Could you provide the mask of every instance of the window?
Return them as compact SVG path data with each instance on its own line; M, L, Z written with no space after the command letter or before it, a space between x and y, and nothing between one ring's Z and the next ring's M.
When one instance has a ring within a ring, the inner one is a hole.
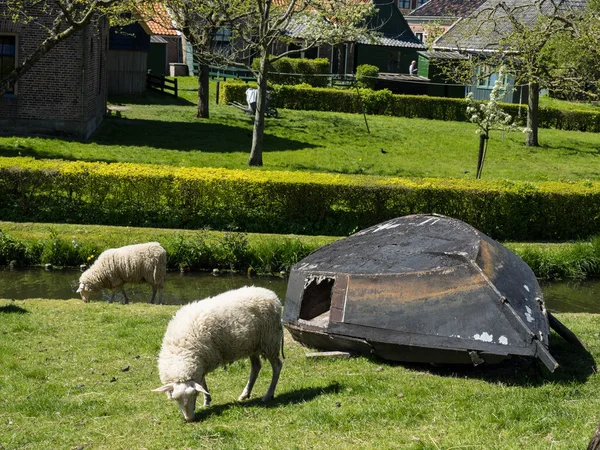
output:
M410 0L398 0L398 7L401 9L410 9Z
M488 89L492 89L494 86L498 77L498 73L494 72L493 68L486 65L477 67L477 86L481 88ZM503 84L507 86L509 77L507 73L504 76Z
M14 70L16 62L16 36L0 36L0 80L2 79ZM7 93L14 93L14 85L10 85Z
M401 61L401 51L394 50L388 51L387 68L387 72L398 73L402 72Z
M416 38L420 40L422 42L424 42L424 35L421 31L420 33L415 33Z
M417 0L417 7L419 7L423 5L429 1L430 0Z

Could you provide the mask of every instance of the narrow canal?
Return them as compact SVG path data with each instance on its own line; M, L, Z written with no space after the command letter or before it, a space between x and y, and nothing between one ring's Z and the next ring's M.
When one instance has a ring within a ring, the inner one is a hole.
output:
M283 301L288 279L280 277L256 277L251 279L241 275L223 275L215 276L210 273L172 273L167 274L163 299L165 304L184 304L191 301L215 295L228 290L248 285L262 286L274 290ZM65 299L80 298L76 292L80 272L73 270L55 270L49 271L37 268L25 269L10 269L6 267L0 267L0 298L20 300L31 298ZM547 307L551 312L573 312L600 313L600 280L545 282L541 283ZM131 301L136 302L147 302L151 295L151 288L147 285L126 285L126 290ZM93 295L92 299L97 301L110 299L110 290ZM120 293L115 298L120 301Z

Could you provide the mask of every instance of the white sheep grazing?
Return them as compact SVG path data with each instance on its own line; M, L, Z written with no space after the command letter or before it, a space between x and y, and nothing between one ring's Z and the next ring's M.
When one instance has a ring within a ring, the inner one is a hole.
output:
M242 401L249 398L261 367L260 356L266 358L272 366L272 380L263 401L273 398L282 365L279 353L283 356L283 330L281 320L281 304L276 294L265 288L247 286L236 290L229 291L214 297L188 304L179 309L168 325L163 341L158 361L159 374L163 386L153 390L159 392L166 392L168 397L176 401L186 421L190 422L194 420L196 399L199 392L204 393L204 406L210 406L211 397L204 377L218 367L249 356L251 365L249 379L238 400Z
M92 293L105 289L112 289L111 303L114 299L115 291L120 289L123 293L125 304L129 301L124 289L124 283L147 283L152 286L153 292L150 302L154 303L157 289L159 293L158 303L162 304L162 292L166 274L166 252L162 246L155 242L125 246L120 248L106 250L100 255L92 266L82 274L79 280L80 285L77 291L86 303Z

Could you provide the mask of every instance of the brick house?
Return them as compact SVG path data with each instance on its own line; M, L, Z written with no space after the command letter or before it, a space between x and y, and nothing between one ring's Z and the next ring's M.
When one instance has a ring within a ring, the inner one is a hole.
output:
M413 33L424 43L429 45L433 43L428 34L429 30L429 26L434 26L444 33L454 25L460 19L467 16L481 5L486 0L430 0L409 13L405 17Z
M0 133L35 134L56 134L67 135L85 139L89 138L102 121L106 109L107 93L106 58L108 42L108 24L103 20L99 20L56 46L39 61L12 87L11 91L0 98ZM0 19L0 79L24 60L25 56L32 53L47 35L40 25L34 23L24 24ZM40 15L39 21L50 27L52 23L52 17Z

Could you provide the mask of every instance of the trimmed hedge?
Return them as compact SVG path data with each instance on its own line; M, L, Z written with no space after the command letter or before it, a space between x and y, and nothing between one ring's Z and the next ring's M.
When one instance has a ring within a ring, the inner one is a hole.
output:
M3 220L16 221L53 222L187 228L237 229L249 232L343 235L395 217L415 213L438 213L462 219L496 239L527 241L577 239L597 234L600 227L600 183L533 183L486 180L412 179L291 172L166 167L128 163L116 164L36 160L20 158L0 158L0 216Z
M401 95L393 94L388 90L373 91L369 89L360 89L361 97L367 113L400 117L432 119L450 121L468 121L466 113L466 104L464 99L433 97L418 95ZM351 113L362 113L361 104L355 90L350 90L311 88L304 86L291 86L275 85L270 88L275 97L275 106L281 108ZM539 127L592 132L600 132L600 113L591 111L565 111L548 108L539 108ZM234 101L244 102L246 86L232 83L221 83L220 97L223 103ZM521 113L519 117L519 105L503 103L502 108L516 119L517 123L524 125L527 114L527 105L520 105Z

